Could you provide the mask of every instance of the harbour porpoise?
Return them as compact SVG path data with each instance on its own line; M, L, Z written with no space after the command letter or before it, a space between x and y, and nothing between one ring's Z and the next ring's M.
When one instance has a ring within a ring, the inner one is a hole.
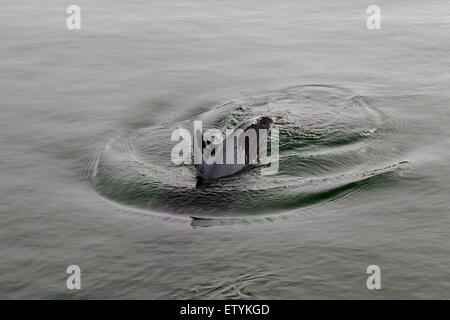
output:
M274 122L272 118L267 116L261 116L244 121L239 125L221 141L215 142L206 141L201 136L202 155L203 163L195 165L197 173L197 186L206 180L217 179L228 176L234 175L250 165L256 163L259 156L260 146L266 143L267 138ZM234 147L234 153L227 152L227 147ZM216 161L211 163L212 159Z

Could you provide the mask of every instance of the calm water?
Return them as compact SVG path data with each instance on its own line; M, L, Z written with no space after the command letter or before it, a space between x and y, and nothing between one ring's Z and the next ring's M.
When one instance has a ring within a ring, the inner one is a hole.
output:
M450 114L450 9L447 1L378 1L382 16L382 30L366 29L366 7L373 3L324 1L304 5L297 1L132 1L80 0L82 30L69 32L65 25L67 4L59 1L3 1L0 13L0 109L0 198L0 298L200 298L302 299L311 298L450 298L450 205L449 196ZM195 170L189 166L177 167L170 162L170 133L177 127L191 128L193 120L203 119L208 125L224 129L256 115L273 115L280 132L280 172L274 176L261 176L257 167L203 189L195 188ZM81 266L82 290L66 290L66 267L73 264ZM381 267L382 290L366 289L366 267L374 264Z

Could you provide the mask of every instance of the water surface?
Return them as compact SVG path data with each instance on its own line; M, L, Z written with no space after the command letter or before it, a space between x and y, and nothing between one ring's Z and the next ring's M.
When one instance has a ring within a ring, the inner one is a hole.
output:
M367 30L365 9L371 3L322 1L305 5L295 1L155 1L77 1L82 10L82 30L70 31L65 28L66 4L53 0L41 2L4 0L0 14L0 95L1 99L0 136L1 155L0 298L128 298L137 299L200 298L302 299L313 298L447 298L450 287L448 155L450 144L449 8L447 1L376 2L382 11L382 30ZM195 188L195 170L189 166L178 167L170 162L171 130L180 127L191 128L193 120L202 120L209 126L224 129L258 115L272 115L280 132L280 170L276 176L261 176L259 166L205 188ZM82 269L82 290L67 291L65 268L74 263ZM378 264L382 271L382 289L374 292L366 289L366 266Z

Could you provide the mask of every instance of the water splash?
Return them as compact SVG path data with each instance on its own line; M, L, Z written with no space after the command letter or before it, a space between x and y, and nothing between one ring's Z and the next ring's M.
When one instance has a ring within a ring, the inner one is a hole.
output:
M150 212L155 211L195 218L203 224L213 219L228 219L256 217L283 213L302 207L314 205L325 205L338 198L353 197L366 190L396 179L398 171L407 166L404 156L403 144L397 133L405 123L400 117L387 111L382 100L358 95L350 90L338 87L313 85L315 86L298 86L256 97L247 97L212 107L200 113L194 113L185 120L168 122L138 128L131 132L111 139L104 148L86 161L83 166L83 181L98 194L112 202ZM195 168L188 165L176 166L170 160L170 153L173 145L170 141L171 131L180 127L192 130L194 120L202 120L205 128L233 128L243 120L262 115L271 115L275 120L275 127L280 131L280 170L276 176L260 176L260 164L239 174L213 182L206 188L196 188Z

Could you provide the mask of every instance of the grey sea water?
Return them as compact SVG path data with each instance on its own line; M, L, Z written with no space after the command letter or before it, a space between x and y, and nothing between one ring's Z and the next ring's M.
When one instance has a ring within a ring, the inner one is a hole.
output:
M450 9L448 1L323 1L304 3L297 1L104 1L2 1L0 13L0 299L26 298L231 299L442 298L450 298L450 168L447 161L450 153ZM203 188L195 187L195 170L190 166L175 166L170 160L170 132L179 127L192 128L193 120L202 120L209 126L225 129L258 115L271 115L280 131L280 170L276 176L261 176L258 167ZM66 30L66 9L71 3L81 6L81 30ZM80 266L82 290L66 290L67 266ZM374 3L381 8L381 30L368 30L366 8ZM368 265L381 267L381 290L367 290Z

